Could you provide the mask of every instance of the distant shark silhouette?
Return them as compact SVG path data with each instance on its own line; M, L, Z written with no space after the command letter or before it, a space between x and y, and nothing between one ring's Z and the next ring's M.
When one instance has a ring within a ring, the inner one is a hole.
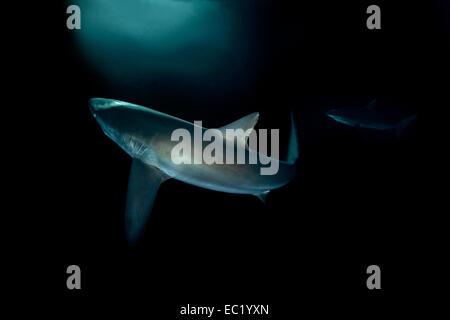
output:
M175 164L171 158L171 151L178 141L171 141L171 136L173 131L181 128L193 133L196 125L175 117L141 106L116 100L100 98L93 98L88 101L90 110L106 135L116 143L133 158L129 180L125 218L125 229L127 238L130 244L136 244L144 232L160 184L169 178L173 178L194 185L208 189L231 193L255 195L264 201L269 191L280 187L286 184L294 178L296 171L295 162L298 156L298 146L295 127L291 113L291 131L287 161L283 161L266 157L272 161L277 161L279 166L278 172L273 175L260 175L261 164ZM246 130L254 127L259 117L259 113L253 113L218 130L224 131L228 129L235 129L239 128ZM242 141L235 144L235 148L244 148L248 160L249 154L257 152L248 148L244 137Z
M394 111L376 108L376 99L371 101L368 106L361 108L348 108L332 109L327 112L327 116L338 122L349 126L373 129L381 131L391 131L395 132L396 136L400 137L403 133L406 127L408 127L411 122L416 119L416 114L405 114L404 112Z

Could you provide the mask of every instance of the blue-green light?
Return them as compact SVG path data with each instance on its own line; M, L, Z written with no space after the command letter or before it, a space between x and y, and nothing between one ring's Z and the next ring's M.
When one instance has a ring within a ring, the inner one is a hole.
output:
M217 81L232 81L233 76L246 62L241 53L245 51L245 44L233 14L223 2L204 0L183 1L183 0L80 0L76 3L80 6L82 14L82 27L77 33L77 43L81 53L90 66L110 81L119 84L129 84L138 79L154 79L169 78L174 80L190 78L201 81L202 77L207 77L210 82L213 75Z

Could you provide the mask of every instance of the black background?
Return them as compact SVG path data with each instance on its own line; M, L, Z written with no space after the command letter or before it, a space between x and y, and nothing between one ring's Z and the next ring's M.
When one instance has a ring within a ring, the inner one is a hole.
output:
M37 261L44 271L39 289L75 308L107 301L131 302L130 312L140 310L174 320L181 305L270 304L272 318L277 319L306 314L366 316L384 314L387 307L397 306L400 313L420 306L416 299L436 284L442 273L439 224L442 212L431 199L439 196L432 191L433 147L429 138L446 103L448 43L446 39L444 1L376 1L382 12L382 30L366 29L366 8L373 2L311 1L249 1L231 8L247 21L252 31L249 70L257 70L256 80L240 88L210 91L206 88L183 89L183 83L174 79L170 85L154 83L151 96L129 87L113 88L81 59L75 47L74 32L65 28L66 4L62 0L41 11L39 28L24 28L25 39L31 51L20 50L20 55L28 60L25 83L31 85L26 94L17 92L16 98L28 106L30 118L37 117L27 152L39 160L25 162L23 166L37 168L31 182L32 198L19 204L19 208L32 203L27 224L33 231L32 251L26 257L30 263ZM220 193L201 189L172 180L165 182L159 191L144 240L137 248L129 248L125 239L123 223L130 158L102 133L87 107L87 100L93 96L114 98L152 107L190 121L202 119L206 127L222 126L254 111L260 111L259 128L281 128L281 149L286 147L289 128L289 109L294 111L299 136L300 154L297 179L285 187L271 192L265 206L255 197ZM403 140L397 140L388 134L347 128L326 117L325 112L334 107L363 106L374 98L391 107L403 106L419 114ZM66 267L72 264L80 265L82 272L82 291L69 291L66 287ZM380 265L382 273L382 291L369 291L366 287L366 267L372 264ZM109 310L120 305L109 304Z

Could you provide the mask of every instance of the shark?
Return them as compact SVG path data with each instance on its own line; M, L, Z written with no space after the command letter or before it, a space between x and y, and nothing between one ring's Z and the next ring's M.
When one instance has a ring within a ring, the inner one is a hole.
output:
M296 176L296 161L299 155L298 148L297 133L291 112L291 128L288 152L286 161L273 158L251 149L248 144L245 136L236 136L234 155L239 151L245 152L247 160L253 153L258 153L262 160L254 164L230 164L224 163L200 164L174 163L172 156L172 150L178 142L171 139L174 130L183 129L193 133L195 129L205 131L204 127L199 128L197 124L142 106L131 103L113 99L99 98L93 98L88 101L89 109L104 133L132 158L128 184L125 213L125 233L129 244L133 245L139 243L145 231L154 202L160 185L168 179L175 179L199 187L227 193L254 195L264 202L267 195L271 190L279 188L290 182ZM216 130L224 132L228 129L240 129L245 130L252 129L258 121L259 113L255 112ZM261 175L261 169L268 160L277 162L278 170L274 175ZM194 149L199 147L194 144Z
M360 108L342 108L329 110L326 115L332 119L347 126L371 129L381 131L390 131L395 133L397 137L401 136L406 128L417 118L417 114L410 114L398 111L382 109L376 107L377 103L376 99L373 99L367 106Z

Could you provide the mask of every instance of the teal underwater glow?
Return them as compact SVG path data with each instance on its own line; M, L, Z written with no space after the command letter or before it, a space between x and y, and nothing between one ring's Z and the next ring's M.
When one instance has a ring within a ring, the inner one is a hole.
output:
M76 31L77 46L83 56L91 67L112 82L123 84L138 81L143 78L159 80L163 78L176 79L186 79L196 81L211 81L213 76L215 81L232 81L232 77L245 63L240 51L245 50L246 46L233 13L224 2L201 0L187 1L177 0L81 0L77 2L82 12L82 29Z

